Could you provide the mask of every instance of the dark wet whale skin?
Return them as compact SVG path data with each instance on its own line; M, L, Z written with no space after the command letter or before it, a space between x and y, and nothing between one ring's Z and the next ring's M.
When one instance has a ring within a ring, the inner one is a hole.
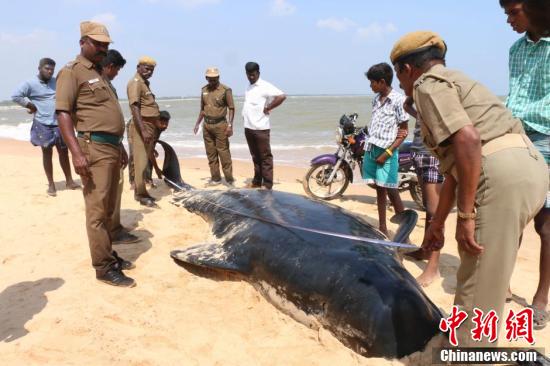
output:
M263 190L232 190L228 191L189 191L174 200L212 224L213 234L223 242L224 259L209 258L209 249L206 245L200 256L185 254L187 250L171 252L173 257L193 265L242 273L252 282L265 282L277 290L278 295L290 301L298 308L317 319L322 326L330 331L345 345L366 357L400 358L423 349L427 342L437 333L441 314L435 305L428 299L415 280L397 260L391 248L291 229L239 215L223 208L229 208L247 215L258 216L277 222L285 222L306 227L372 238L384 239L383 235L370 225L338 207L289 193Z

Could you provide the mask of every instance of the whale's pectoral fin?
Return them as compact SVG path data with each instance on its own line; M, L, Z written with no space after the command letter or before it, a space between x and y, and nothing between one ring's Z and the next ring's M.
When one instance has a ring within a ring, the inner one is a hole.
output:
M234 272L244 274L249 274L248 256L240 256L233 252L229 252L223 245L217 244L202 244L185 249L172 251L170 255L178 264L186 264L216 270Z

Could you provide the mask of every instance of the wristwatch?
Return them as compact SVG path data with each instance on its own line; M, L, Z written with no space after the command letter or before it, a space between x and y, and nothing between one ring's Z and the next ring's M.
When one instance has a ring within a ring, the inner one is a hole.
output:
M465 213L459 210L458 208L457 212L458 218L463 219L467 219L465 220L471 219L475 219L477 214L477 211L475 207L473 208L473 212L469 213Z

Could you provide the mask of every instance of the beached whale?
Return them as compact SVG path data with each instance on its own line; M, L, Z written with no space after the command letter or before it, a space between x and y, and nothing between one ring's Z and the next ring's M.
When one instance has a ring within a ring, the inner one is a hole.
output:
M427 297L414 279L396 258L394 250L388 247L295 228L296 226L376 239L385 239L384 235L366 222L336 206L288 193L265 190L236 189L227 191L198 190L184 191L175 195L173 202L201 216L212 225L213 234L219 242L172 251L171 255L177 263L197 274L197 267L240 275L254 285L276 305L298 320L311 326L321 326L333 333L341 342L360 354L369 357L400 358L420 350L439 332L438 327L441 315L438 309ZM411 210L400 215L401 224L394 240L404 241L416 223L417 214ZM286 227L285 223L292 224L293 228Z

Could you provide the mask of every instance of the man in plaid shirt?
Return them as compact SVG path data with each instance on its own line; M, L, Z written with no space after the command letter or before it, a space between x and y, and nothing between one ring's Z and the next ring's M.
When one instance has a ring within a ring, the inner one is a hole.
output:
M541 32L531 25L523 10L524 0L499 0L507 16L507 21L517 33L525 33L525 35L515 42L510 49L509 67L510 71L510 89L506 104L515 116L522 120L525 131L536 147L542 154L550 168L550 37L542 37ZM550 284L550 191L544 206L535 218L535 228L541 239L540 272L539 284L531 306L534 311L534 329L543 329L550 318L547 309Z

